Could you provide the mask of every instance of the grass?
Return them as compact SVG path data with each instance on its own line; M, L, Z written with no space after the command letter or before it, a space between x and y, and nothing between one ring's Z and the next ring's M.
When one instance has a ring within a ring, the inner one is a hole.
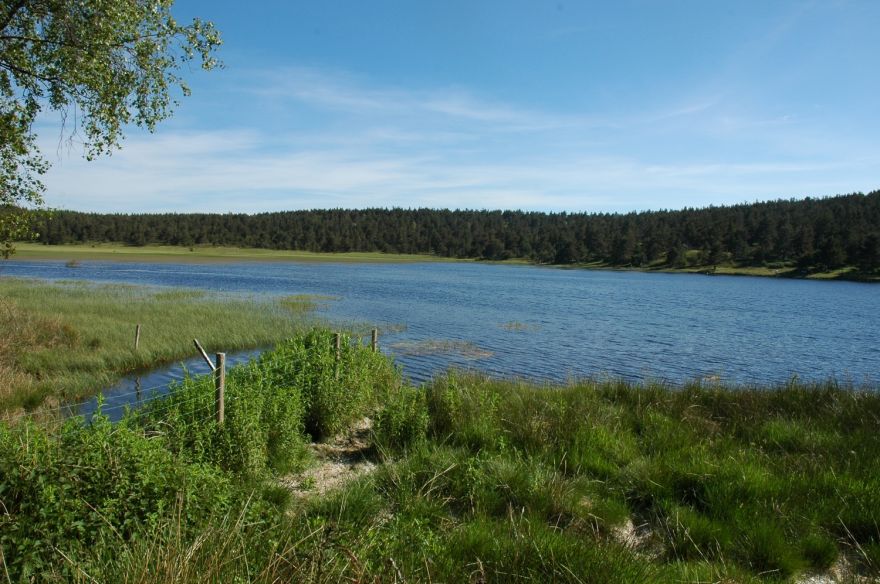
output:
M307 321L316 300L303 297L289 297L279 302L218 295L195 290L167 290L120 285L95 285L72 282L49 283L3 278L0 282L0 412L11 412L20 408L31 410L47 402L53 404L62 399L74 399L95 393L123 375L194 355L192 340L196 337L208 351L226 351L270 345L291 335ZM142 324L139 350L134 349L135 324Z
M492 352L482 348L469 341L438 339L430 339L421 341L402 341L390 344L392 349L401 354L422 356L443 354L460 356L470 359L483 359L493 356Z
M375 472L325 496L292 501L276 528L286 535L271 538L285 561L257 560L259 573L307 582L390 580L416 582L501 581L566 582L791 582L810 572L823 573L845 556L851 580L880 575L875 565L879 539L880 440L874 431L880 411L880 396L826 384L764 388L640 385L612 382L587 382L551 387L452 374L421 389L405 388L389 394L376 416L376 444L383 462ZM244 546L265 549L265 535L244 535ZM644 526L638 538L631 535L633 524ZM204 570L219 569L214 559Z
M442 262L468 262L476 260L422 254L392 254L377 252L353 252L331 253L199 245L191 247L164 245L134 246L110 243L47 245L19 241L16 245L16 252L12 259L65 261L68 268L77 268L85 261L160 262L187 263L266 262L393 263ZM791 264L782 264L778 267L745 265L724 262L717 265L693 265L677 268L666 266L661 260L642 267L620 267L597 261L587 263L556 265L552 267L570 269L600 269L646 271L658 271L670 273L711 273L715 275L804 278L818 280L855 280L869 282L880 282L880 275L859 273L853 266L827 271L811 271L805 274ZM531 261L524 258L512 258L504 261L487 261L487 263L510 265L532 265ZM693 259L699 255L695 249L687 252Z
M203 263L257 261L262 262L327 262L350 263L397 263L462 261L430 255L402 254L391 254L372 252L320 253L313 252L199 245L191 247L162 245L133 246L109 243L50 245L22 242L16 244L16 252L12 259L33 260L62 260L75 267L86 261L174 262L179 263Z
M681 267L671 267L665 264L656 262L650 265L637 267L625 266L615 266L600 262L568 265L559 267L589 269L674 273L720 275L731 276L773 277L784 278L803 278L813 280L852 280L866 282L880 282L880 275L862 273L852 266L828 271L812 270L804 272L793 265L783 264L778 267L738 264L727 262L714 265L692 265Z
M213 391L210 379L189 379L172 390L172 397L114 427L100 419L90 427L68 422L56 439L29 423L0 429L0 470L7 479L0 494L6 512L0 516L0 552L15 579L40 573L47 580L159 582L251 581L548 582L786 582L846 565L845 579L880 577L880 393L835 385L790 383L775 387L672 386L589 380L556 387L452 373L421 388L406 387L384 358L346 337L337 361L331 332L311 329L247 365L229 370L227 422L219 427L210 413ZM375 471L321 497L293 498L277 485L274 474L301 467L306 434L329 436L368 412L374 418Z
M518 321L509 321L497 325L504 330L511 332L533 332L540 329L540 325L529 323L525 323Z

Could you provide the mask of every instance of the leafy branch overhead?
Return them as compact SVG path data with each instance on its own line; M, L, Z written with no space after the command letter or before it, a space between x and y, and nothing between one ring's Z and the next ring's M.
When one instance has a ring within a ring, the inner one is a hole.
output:
M49 168L36 143L35 123L43 110L60 112L63 139L80 142L89 160L118 148L127 125L136 125L152 132L158 123L172 115L177 95L189 95L189 87L180 73L194 61L207 71L220 65L214 55L222 40L212 23L196 19L184 26L171 15L172 0L0 0L0 206L7 210L0 214L0 244L5 245L27 233L20 213L10 213L8 209L41 205L44 188L39 178Z

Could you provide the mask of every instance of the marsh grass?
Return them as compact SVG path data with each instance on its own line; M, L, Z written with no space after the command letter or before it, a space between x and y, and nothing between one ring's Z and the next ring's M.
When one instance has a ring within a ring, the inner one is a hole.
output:
M480 347L473 343L468 341L440 339L430 339L418 341L402 341L394 343L390 346L399 354L424 356L427 355L450 354L458 355L470 359L481 359L491 357L494 353Z
M452 372L419 389L401 385L399 373L382 357L346 336L337 362L331 331L315 329L303 332L252 363L229 371L227 417L224 428L213 422L211 379L191 378L173 389L169 400L130 416L116 429L104 419L83 428L70 420L62 427L62 447L36 426L0 426L0 466L8 481L0 497L9 511L0 517L0 547L15 576L32 574L20 559L25 553L40 565L44 579L61 581L448 582L788 582L845 565L844 582L880 576L880 394L830 383L807 385L795 381L776 387L725 387L719 383L676 386L588 380L555 387ZM298 469L308 436L329 436L356 418L373 413L377 469L320 497L293 498L273 481L274 474ZM65 340L50 323L48 338Z
M274 301L208 294L194 290L167 290L120 285L96 285L66 282L48 283L4 278L0 283L0 410L33 409L47 401L51 404L63 399L74 399L96 393L122 375L193 355L192 338L198 338L208 351L226 351L270 345L301 330L310 313L310 306L291 311L296 302L288 299L285 307ZM142 324L139 350L134 349L135 324Z
M510 321L497 325L504 330L511 332L534 332L540 329L539 325L532 323L525 323L518 321Z
M188 263L235 262L248 261L272 262L285 261L289 262L384 263L443 262L465 261L425 254L399 254L375 252L347 252L331 253L253 248L244 248L208 245L186 246L158 245L133 246L120 243L46 245L33 243L21 242L16 244L15 258L33 260L100 261L163 262Z
M326 307L330 302L340 300L340 297L326 295L304 294L292 295L282 297L278 302L286 309L296 315L303 315L311 313L320 308Z
M880 439L874 429L880 416L880 395L829 384L806 385L795 382L772 388L730 388L692 384L677 389L659 384L633 385L621 382L581 382L551 389L452 373L426 387L426 407L429 413L429 443L439 442L462 453L454 468L478 466L473 480L442 495L473 514L495 516L511 507L564 530L581 529L593 519L594 533L606 533L624 517L620 513L592 518L594 508L626 509L629 516L646 520L651 528L650 542L667 564L727 565L761 578L785 580L806 569L825 570L843 553L855 558L858 572L878 574L871 556L880 541ZM452 470L440 484L456 475ZM576 503L585 502L586 513Z

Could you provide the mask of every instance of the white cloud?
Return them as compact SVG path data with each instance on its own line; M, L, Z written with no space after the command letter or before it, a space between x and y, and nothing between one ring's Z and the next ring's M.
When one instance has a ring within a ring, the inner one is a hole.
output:
M120 212L151 211L253 212L303 208L380 206L570 210L624 210L729 203L768 198L829 194L877 188L877 149L810 139L810 129L794 123L764 124L751 121L765 118L725 110L721 97L693 98L650 111L602 116L587 112L565 113L534 111L509 103L482 98L460 88L414 89L375 87L349 75L293 68L253 74L246 91L246 106L321 110L323 117L306 129L287 127L268 118L243 130L229 114L221 127L182 129L161 128L155 136L133 132L119 153L90 163L65 153L47 176L49 205L71 209ZM43 151L52 153L57 143L46 138ZM798 152L802 144L810 144L808 151Z

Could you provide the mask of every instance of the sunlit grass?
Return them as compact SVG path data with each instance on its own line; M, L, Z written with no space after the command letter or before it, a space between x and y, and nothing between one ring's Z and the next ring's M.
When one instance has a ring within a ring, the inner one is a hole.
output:
M399 263L464 261L423 254L390 254L374 252L319 253L315 252L201 245L191 247L164 245L133 246L109 243L49 245L22 242L16 244L16 252L12 259L61 260L77 266L88 260L147 262L166 262L203 263L237 261L339 262L346 263Z
M286 298L284 302L211 294L194 290L167 290L121 285L97 285L69 282L51 284L4 278L0 283L0 409L34 408L46 400L70 399L95 393L124 374L194 355L193 339L197 338L208 351L228 351L269 345L288 337L308 319L313 304L308 299ZM142 324L139 346L135 351L135 326Z
M190 379L177 386L166 403L158 402L114 427L105 419L84 428L69 420L59 442L33 425L0 426L0 462L10 474L3 501L12 511L1 516L17 549L27 551L34 525L49 537L33 555L57 580L107 581L486 582L801 582L809 574L835 575L834 581L874 581L880 572L880 397L874 388L792 382L777 386L675 385L585 380L562 385L535 384L453 372L422 387L407 387L382 356L345 337L338 361L331 331L315 330L229 372L227 420L221 427L210 413L214 394L211 378ZM353 420L371 413L373 420L373 470L318 497L298 497L283 489L273 472L296 472L307 458L305 430L328 439ZM34 323L38 338L65 343L60 328ZM91 525L77 548L76 528L81 520ZM150 294L136 288L124 288L125 294ZM12 560L13 575L25 568Z

